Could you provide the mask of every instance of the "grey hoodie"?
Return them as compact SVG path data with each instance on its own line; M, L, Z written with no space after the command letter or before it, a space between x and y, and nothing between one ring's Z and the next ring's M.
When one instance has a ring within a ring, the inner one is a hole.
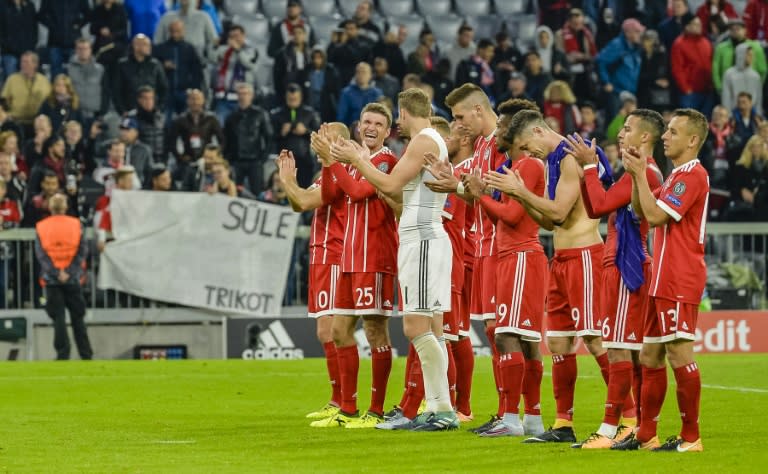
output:
M733 110L736 106L738 94L745 91L751 95L758 114L762 115L762 91L763 87L761 79L758 73L750 66L746 66L746 56L751 47L746 41L736 47L735 52L735 65L726 70L723 80L723 86L721 94L721 104L729 110Z
M74 55L67 66L67 71L80 100L80 108L86 118L91 118L95 116L103 115L109 109L109 92L106 87L105 72L104 67L93 59L87 63L80 63Z

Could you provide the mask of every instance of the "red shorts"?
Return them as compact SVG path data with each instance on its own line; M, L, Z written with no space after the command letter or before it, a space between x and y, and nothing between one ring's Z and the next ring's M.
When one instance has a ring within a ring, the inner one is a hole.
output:
M648 296L647 301L643 342L648 343L664 343L679 340L695 340L698 313L699 309L698 304L686 303Z
M443 313L443 333L446 340L453 341L458 341L460 333L461 309L461 301L462 297L461 293L455 292L451 292L451 310L447 312Z
M463 290L461 294L460 305L461 309L460 313L459 328L459 335L463 337L469 337L470 333L470 306L472 290L473 269L469 266L463 266L465 271Z
M602 302L603 308L601 312L602 317L598 325L602 325L602 331L603 347L610 349L641 350L643 338L642 337L646 311L645 307L648 289L648 283L651 277L651 265L649 261L642 265L645 283L633 293L625 286L618 268L614 264L603 268L602 283Z
M519 335L523 340L536 342L541 341L542 322L545 308L547 269L547 256L542 252L520 252L500 258L497 263L496 296L496 324L495 333L510 333Z
M378 272L372 272L360 273L341 273L337 285L334 303L334 315L353 316L380 315L392 316L395 291L395 279L394 275Z
M601 307L599 303L600 292L594 290L594 282L600 282L602 267L601 263L604 244L600 243L587 247L562 250L556 250L551 264L547 302L547 329L546 333L548 337L593 336L601 336L602 332L595 313L599 314Z
M340 274L340 265L324 264L311 264L309 272L308 293L308 311L309 317L316 318L323 316L329 316L334 314L333 305L338 281Z
M495 302L496 276L496 269L497 255L477 257L473 272L471 288L471 298L470 315L472 319L495 320L496 315Z

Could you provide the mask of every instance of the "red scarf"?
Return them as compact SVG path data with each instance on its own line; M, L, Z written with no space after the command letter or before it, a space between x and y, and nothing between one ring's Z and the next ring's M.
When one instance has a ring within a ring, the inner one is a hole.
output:
M226 80L227 72L229 67L229 63L232 55L234 53L234 49L230 47L227 50L225 54L221 65L218 71L217 77L217 81L216 92L225 91L227 87Z
M44 157L44 165L56 174L59 180L62 187L66 184L65 166L65 159L55 160L49 156Z
M710 131L715 138L715 155L716 159L726 159L725 153L726 139L733 131L730 123L726 123L726 124L721 130L714 124L710 124Z
M581 30L584 35L584 42L586 43L587 51L583 51L585 45L579 44L577 32L571 30L570 26L566 23L562 29L563 35L562 33L566 53L575 52L584 52L594 57L597 53L595 42L591 31L585 27Z

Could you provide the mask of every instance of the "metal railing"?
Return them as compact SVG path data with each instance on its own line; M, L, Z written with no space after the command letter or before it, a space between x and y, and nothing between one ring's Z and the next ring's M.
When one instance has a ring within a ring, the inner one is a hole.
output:
M748 223L713 223L707 226L706 256L708 267L712 270L724 263L741 265L743 273L753 272L752 286L743 302L743 309L762 309L765 305L765 283L768 279L768 224ZM42 306L42 291L38 282L38 268L34 255L35 229L13 229L0 232L0 287L3 291L0 297L0 309L38 308ZM90 229L86 234L89 241L89 248L87 280L83 290L91 309L141 308L159 305L169 306L115 290L103 290L96 287L99 257ZM288 291L293 295L283 302L287 305L305 305L307 264L301 256L308 243L308 226L299 226L296 237L296 257L292 261L293 271ZM710 287L722 290L738 290L724 281L722 275L715 275L710 281ZM541 238L548 255L553 253L551 233L542 232ZM605 234L605 225L601 225L601 232Z

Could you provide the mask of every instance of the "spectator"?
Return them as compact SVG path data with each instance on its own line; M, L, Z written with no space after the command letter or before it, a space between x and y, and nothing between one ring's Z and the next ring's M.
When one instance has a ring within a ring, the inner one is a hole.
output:
M319 117L314 109L302 103L302 93L299 85L291 84L286 89L285 101L286 105L275 109L271 112L273 128L277 136L276 148L280 150L287 149L293 152L297 165L297 179L301 187L305 188L311 185L316 163L310 152L310 134L318 129L320 125ZM360 72L360 65L357 76L367 73L366 84L370 79L370 66L366 63L361 63L361 66L365 66L367 72ZM376 88L377 93L375 97L365 101L363 105L374 101L382 94ZM345 98L347 94L343 93L339 110L345 102ZM363 89L363 91L370 91L373 89ZM357 108L358 117L361 111ZM355 119L351 118L350 123ZM350 85L345 91L349 90Z
M555 41L556 48L564 52L570 65L570 72L573 77L573 90L577 96L586 100L595 98L592 75L593 69L593 59L598 53L592 32L585 25L585 16L581 10L574 8L568 13L568 20L561 29L556 32Z
M570 76L568 59L563 52L554 47L552 31L547 27L542 25L536 29L535 40L535 49L541 58L542 64L542 68L545 72L549 73L556 79L569 82L571 78Z
M476 53L469 58L463 61L458 65L455 84L460 84L471 83L480 87L490 99L492 105L496 103L495 76L491 63L493 59L495 51L493 43L487 39L481 39L478 43Z
M349 82L354 74L355 68L358 63L369 60L373 45L360 38L357 24L352 20L344 20L341 25L341 29L333 32L331 44L328 46L327 53L329 62L335 65L339 72L340 78L343 84Z
M330 122L336 120L336 113L341 87L338 72L334 65L328 63L324 48L315 46L312 51L310 68L304 89L307 97L307 103L314 109L319 112L323 122Z
M614 180L618 180L624 172L623 164L620 156L620 152L618 144L616 140L603 140L600 144L609 162Z
M181 186L183 191L191 191L193 192L204 191L213 184L212 164L215 162L224 160L221 147L215 144L207 144L204 150L201 158L197 160L188 167L183 178Z
M551 75L543 71L541 60L537 52L531 51L526 56L525 64L526 88L526 93L529 97L540 105L543 105L543 92L547 85L553 80Z
M0 178L6 183L6 197L14 201L20 206L24 201L26 197L26 178L22 178L18 171L13 171L12 164L12 159L9 153L8 153L0 149Z
M594 104L590 102L584 102L578 107L581 115L581 121L577 128L577 133L586 140L597 139L599 143L602 140L604 135L598 121L598 117L596 108Z
M31 169L45 158L46 153L45 146L45 142L52 136L53 132L50 119L44 115L38 115L34 120L33 126L34 134L33 138L28 139L24 146L23 154L27 162L28 167Z
M8 184L4 178L0 175L0 231L20 226L21 216L19 202L15 199L11 198L8 194ZM0 308L5 308L5 292L0 292ZM0 273L3 277L0 281L0 285L4 285L4 274ZM3 160L4 153L0 152L0 161ZM2 268L6 265L0 265Z
M641 44L641 53L642 61L638 81L638 103L641 107L650 108L657 111L672 109L672 93L669 78L669 60L665 50L661 46L657 32L653 30L646 30L642 37Z
M701 23L698 17L687 13L683 19L685 26L684 33L675 40L671 50L670 59L672 66L672 74L680 93L678 103L679 107L696 109L708 116L713 106L712 87L712 46L708 39L701 34Z
M55 77L63 72L64 65L68 62L74 51L75 42L81 35L80 29L89 22L90 10L88 0L42 0L38 16L39 22L48 29L48 48L51 66L50 76Z
M98 183L104 185L106 192L109 193L115 184L113 177L117 170L124 169L130 169L131 173L131 185L129 189L140 189L141 187L139 179L136 175L134 168L126 164L126 148L125 143L118 139L113 139L108 142L107 158L103 165L95 170L93 174L93 179ZM97 203L96 209L100 208Z
M135 108L137 93L142 86L151 86L157 97L157 103L165 104L168 91L167 80L162 66L159 61L151 56L152 46L149 37L139 33L132 41L132 53L119 61L113 92L113 99L116 111L122 115L127 111Z
M82 125L78 122L74 121L69 121L64 124L63 129L63 137L65 141L65 160L69 167L70 173L76 176L79 182L84 173L90 175L97 166L93 156L93 148L92 143L84 138Z
M543 24L547 26L552 30L559 28L564 24L567 18L570 18L569 13L574 12L571 8L573 2L565 0L538 0L539 24Z
M671 51L672 45L677 38L681 35L692 14L689 10L687 0L671 0L672 10L672 15L660 23L657 29L661 41L667 51Z
M768 1L764 0L749 0L744 10L743 18L746 28L747 37L753 40L757 40L761 42L768 40Z
M402 90L406 90L412 88L421 86L422 81L419 75L413 74L406 74L402 81Z
M461 62L471 57L476 50L477 47L474 41L474 29L466 23L460 26L458 30L456 39L453 45L446 52L444 57L450 60L451 68L450 77L455 79L458 66Z
M374 61L372 86L381 90L383 95L391 99L395 104L397 101L397 95L400 91L400 81L396 78L388 73L388 64L385 58L377 57Z
M41 220L50 215L49 206L49 199L60 190L59 178L57 177L56 173L50 170L44 170L40 184L38 193L30 196L25 205L21 223L21 227L33 227ZM70 215L77 216L71 205L66 212Z
M418 87L429 97L432 110L432 115L441 117L447 120L451 120L451 114L442 107L435 101L434 96L434 89L429 83L422 82ZM393 108L391 104L388 105L389 110L392 110Z
M255 199L255 195L246 189L241 185L236 184L231 178L230 173L231 172L229 163L225 160L220 160L213 163L211 167L213 178L213 183L206 191L211 194L219 193L227 195L231 197L236 197L248 199Z
M166 11L166 0L124 0L124 5L129 18L131 29L130 34L131 38L141 34L151 38L154 34L161 17Z
M139 140L143 143L149 146L152 152L154 163L167 163L167 153L165 139L165 116L156 106L156 101L154 89L149 86L144 86L139 89L137 96L137 108L129 112L126 116L135 119L138 126Z
M721 95L721 104L728 110L733 109L736 105L736 97L739 92L748 92L753 98L758 115L762 115L762 95L763 85L760 76L751 66L753 60L752 55L752 50L749 44L743 43L736 47L736 58L735 65L728 69L725 73L723 80L723 87Z
M405 57L399 43L398 37L397 28L391 28L385 33L383 41L375 45L372 52L373 57L381 57L387 60L389 67L389 72L400 81L406 75L406 64ZM451 79L455 76L451 74Z
M279 170L273 171L268 180L267 189L258 196L258 200L269 203L286 206L290 204L284 189L282 181L279 175Z
M409 74L414 74L420 76L425 76L427 73L427 65L430 55L428 47L423 44L419 44L413 52L408 55L407 62L407 67L406 69Z
M503 92L498 101L500 104L511 99L517 99L532 100L530 96L526 92L526 76L519 72L513 72L507 84L507 89Z
M15 173L20 173L20 177L25 181L29 175L29 167L24 157L20 152L18 144L18 139L14 131L10 131L0 132L0 152L6 153L10 159L11 171Z
M293 30L293 39L276 55L273 70L273 81L275 90L275 94L279 97L283 97L285 93L285 84L292 83L303 84L308 73L310 58L310 51L304 26L298 25Z
M288 0L286 6L286 17L274 26L271 31L267 51L268 55L273 58L293 39L293 28L297 25L302 25L305 29L311 45L315 44L314 32L308 24L302 19L302 6L300 1L296 0Z
M181 179L186 173L185 168L189 166L190 162L197 160L201 155L206 145L213 142L220 145L223 143L223 133L220 125L215 115L204 110L205 98L201 90L193 89L187 93L187 111L175 119L170 128L168 144L170 151L176 158L177 170L176 179Z
M151 173L151 186L149 189L152 191L160 191L165 192L174 190L172 177L170 172L165 165L161 163L158 163L153 165Z
M254 90L250 84L242 83L237 87L238 101L238 110L234 111L227 119L225 123L225 141L224 154L235 169L235 174L238 185L243 185L247 177L248 187L255 196L262 191L264 184L264 165L267 161L272 142L273 132L270 116L264 109L254 103Z
M353 18L359 30L359 34L366 39L372 45L382 41L382 36L381 31L378 26L371 21L371 16L374 8L372 0L362 0L357 6Z
M80 100L70 78L65 74L60 74L54 78L50 95L40 108L39 114L48 116L50 118L52 127L55 133L61 133L63 124L68 121L73 120L82 123L83 118L80 109Z
M621 33L621 28L612 8L605 7L596 24L596 29L597 33L595 37L596 49L601 50L613 39Z
M738 45L745 43L749 45L752 51L752 66L759 74L762 82L765 82L768 67L764 50L758 41L746 39L746 30L742 21L738 20L732 20L729 24L729 36L718 44L715 48L712 69L712 77L714 86L717 94L721 94L722 90L722 82L725 71L735 64L735 50Z
M65 215L68 209L67 198L59 193L50 198L50 209L52 215L36 225L35 253L40 269L40 278L46 290L46 312L53 321L54 329L54 345L57 355L56 360L67 360L70 356L70 345L66 321L66 311L69 311L72 329L79 355L82 360L91 360L93 355L84 320L86 313L86 305L81 286L84 281L87 252L87 241L80 222L77 218Z
M768 182L768 144L761 135L754 135L747 143L739 159L735 164L733 176L733 199L728 210L726 219L730 221L750 221L757 220L756 210L760 211L761 217L766 218L765 208L768 203L766 194Z
M239 25L233 25L229 28L227 45L218 48L215 58L216 64L212 81L214 91L215 107L216 115L223 124L228 114L237 109L237 97L236 84L244 82L255 85L255 69L258 56L257 51L246 45L245 29Z
M145 144L140 141L138 137L138 123L136 119L132 117L126 117L121 122L119 128L119 138L125 145L125 157L124 164L133 167L137 178L142 185L148 183L151 173L153 162L151 149Z
M615 116L613 116L606 130L606 139L615 141L629 114L637 108L637 99L633 94L627 91L624 91L618 96L621 103L621 107Z
M36 50L38 39L38 25L34 2L30 0L8 0L0 2L0 49L2 60L2 73L0 77L0 83L18 71L20 58L24 52Z
M740 145L736 153L740 154L743 150L744 146L747 142L757 131L759 126L764 120L762 116L757 113L756 107L754 107L753 97L747 92L742 92L737 95L736 107L732 112L735 134L739 139Z
M36 53L29 51L21 54L20 71L9 76L3 86L0 96L6 100L9 114L22 126L30 126L42 104L51 93L51 85L48 79L42 74L38 72L39 58Z
M731 117L730 110L721 105L717 105L713 109L709 127L709 133L700 154L702 163L709 173L712 186L722 189L728 189L728 180L729 170L740 154L735 151L740 148L738 142L739 138L735 135Z
M419 44L425 45L429 53L426 59L426 72L431 72L442 55L437 42L433 33L429 27L425 25L419 36Z
M731 20L737 20L739 16L732 4L726 0L708 0L699 6L696 13L702 24L702 34L716 40L723 33L725 32Z
M32 168L29 183L29 189L32 194L36 194L40 192L41 188L41 182L46 171L53 171L59 180L59 188L63 189L66 185L68 194L73 194L70 184L72 184L67 182L67 175L69 170L66 164L66 148L64 138L55 134L47 140L44 146L46 153L46 157Z
M165 71L168 88L166 111L166 121L172 120L174 114L182 113L186 106L186 90L204 87L203 70L203 65L193 45L185 40L185 31L184 23L177 19L168 24L169 34L168 40L154 48L154 56L162 65Z
M342 90L337 111L337 121L344 123L348 126L353 122L359 118L362 108L367 104L375 101L384 94L380 89L371 86L372 71L370 65L364 62L360 62L356 67L354 81ZM292 149L288 147L281 147L278 149ZM282 130L279 126L275 130ZM309 184L302 184L303 188ZM300 161L297 155L297 163Z
M441 58L434 69L424 77L424 81L432 86L434 93L434 103L439 104L444 104L445 98L455 87L453 79L455 76L450 76L450 61L445 58ZM397 104L397 94L401 90L398 83L397 92L394 98L391 98L392 104ZM393 107L393 115L397 117L397 107Z
M165 13L160 19L154 34L154 41L156 45L166 41L170 38L169 25L177 20L183 21L185 34L185 40L193 45L202 62L207 56L209 58L213 56L213 49L218 43L218 37L210 16L204 12L198 9L196 0L178 0L179 9Z
M23 141L24 137L22 129L13 119L8 113L8 107L6 99L0 96L0 132L13 131L16 135L19 141Z
M111 206L111 201L112 189L117 189L123 191L130 191L134 189L135 175L134 169L130 166L123 165L113 171L110 177L114 182L113 186L108 188L107 192L98 199L94 207L95 211L94 224L96 228L97 240L97 248L100 253L104 251L107 243L113 240L112 231Z
M508 81L511 74L516 71L522 70L523 57L521 52L514 44L509 35L504 30L496 34L496 44L493 59L490 63L495 75L496 93L497 96L501 94Z
M76 41L75 48L75 53L67 66L68 75L75 93L79 100L79 110L84 127L88 130L93 121L104 116L109 109L110 101L107 75L105 71L105 67L94 60L91 43L88 39L81 38Z
M217 37L220 37L223 32L223 26L216 6L205 0L193 0L199 10L207 14L210 18L215 30ZM174 0L172 10L177 11L181 8L178 0ZM223 0L218 0L219 7L223 9ZM216 0L213 2L217 4Z
M635 18L623 21L621 34L610 42L598 55L596 62L603 87L608 99L606 110L608 116L613 116L619 108L618 99L622 92L636 93L642 61L641 51L639 47L641 36L646 29Z
M552 117L558 122L559 128L564 134L571 134L577 131L581 125L581 116L579 108L576 105L576 99L569 85L565 81L554 80L545 89L543 94L544 102L542 111L544 117Z
M90 23L90 31L94 38L93 46L99 63L104 66L109 83L113 82L119 59L126 55L127 43L128 16L124 5L114 0L103 0L95 6L92 12Z

